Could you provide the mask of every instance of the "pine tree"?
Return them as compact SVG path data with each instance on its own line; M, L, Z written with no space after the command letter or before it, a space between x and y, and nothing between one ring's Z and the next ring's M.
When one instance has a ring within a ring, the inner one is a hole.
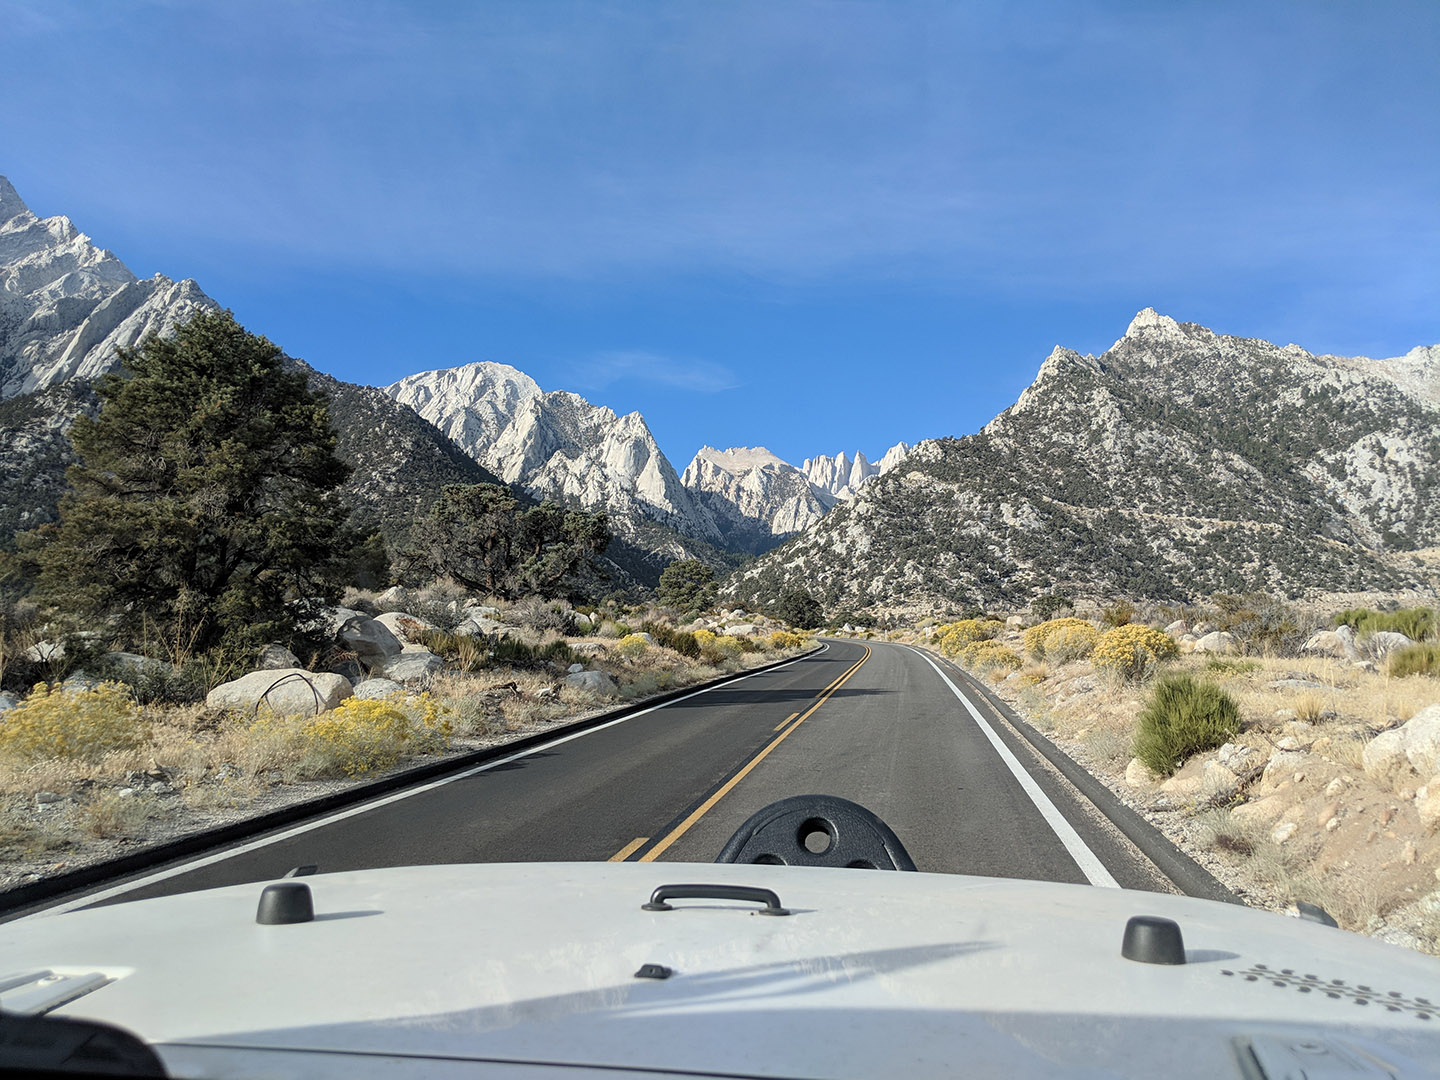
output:
M122 352L121 374L105 376L96 386L103 404L97 418L78 417L70 435L79 463L71 467L58 522L21 536L22 551L38 571L38 598L71 615L97 617L134 647L161 644L182 655L218 649L241 661L267 641L289 642L339 592L340 553L354 544L343 525L348 513L333 492L349 472L337 456L325 398L310 391L302 374L284 371L279 347L244 330L229 312L196 314L169 338L151 337L136 350Z

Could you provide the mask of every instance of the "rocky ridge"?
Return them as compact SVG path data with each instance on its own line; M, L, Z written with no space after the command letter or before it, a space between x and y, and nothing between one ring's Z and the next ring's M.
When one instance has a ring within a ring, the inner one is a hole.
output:
M621 416L568 391L543 392L531 377L506 364L478 362L409 376L385 388L384 392L439 428L478 462L534 497L607 512L615 532L662 559L710 555L725 538L709 510L696 501L658 445L640 413Z
M1042 591L1061 585L1078 596L1181 599L1258 589L1294 596L1373 590L1435 592L1434 576L1411 551L1440 543L1440 395L1434 346L1385 360L1314 355L1297 346L1226 336L1146 310L1138 314L1123 337L1098 358L1056 347L1017 402L975 435L926 442L810 530L762 557L729 583L725 595L746 603L790 586L811 588L829 608L916 613L998 603L1021 606Z
M709 511L722 533L727 547L758 553L768 550L788 535L801 532L818 522L834 505L837 497L811 482L803 472L762 447L720 450L707 446L699 449L680 479L701 506Z

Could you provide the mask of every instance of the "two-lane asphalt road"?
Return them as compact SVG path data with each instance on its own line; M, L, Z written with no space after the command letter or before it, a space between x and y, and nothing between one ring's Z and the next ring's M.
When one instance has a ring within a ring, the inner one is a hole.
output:
M410 864L512 861L617 860L709 862L748 815L777 799L796 794L833 793L874 810L896 831L922 871L1040 879L1178 892L1175 884L1032 748L956 668L902 645L832 640L818 653L529 749L205 856L144 874L63 905L117 901L277 877L296 865L317 864L322 872Z

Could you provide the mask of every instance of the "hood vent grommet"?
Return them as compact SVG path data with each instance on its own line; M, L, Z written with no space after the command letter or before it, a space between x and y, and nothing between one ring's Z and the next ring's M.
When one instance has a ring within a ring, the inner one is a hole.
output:
M313 921L315 917L312 894L308 884L289 881L266 886L261 895L256 915L256 923L264 925L292 924Z
M1127 921L1122 946L1122 957L1141 963L1168 965L1184 964L1186 960L1182 934L1179 925L1171 920L1153 916L1134 916Z

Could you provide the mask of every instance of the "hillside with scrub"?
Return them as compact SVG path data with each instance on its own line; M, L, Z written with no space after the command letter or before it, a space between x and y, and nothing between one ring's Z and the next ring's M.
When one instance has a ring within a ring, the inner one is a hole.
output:
M828 610L853 610L870 622L970 607L1019 608L1057 588L1081 597L1186 602L1221 592L1263 591L1298 600L1353 593L1435 597L1440 578L1425 553L1440 544L1440 349L1425 346L1388 360L1313 355L1297 346L1229 336L1145 310L1110 349L1095 357L1056 347L1018 401L974 435L923 441L899 464L803 533L742 568L726 583L725 596L750 606L786 588L807 587Z
M1202 605L1051 603L1003 618L974 617L885 633L953 658L1034 728L1099 778L1250 904L1284 910L1302 902L1319 905L1343 927L1440 954L1440 620L1434 607L1325 610L1253 594L1215 596Z

